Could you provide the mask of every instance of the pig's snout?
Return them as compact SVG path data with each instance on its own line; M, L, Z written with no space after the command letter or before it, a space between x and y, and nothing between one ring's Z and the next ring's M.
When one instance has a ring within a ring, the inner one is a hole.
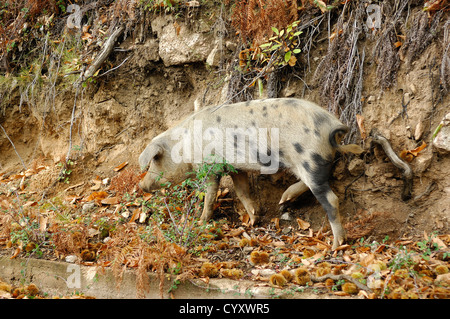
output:
M141 189L146 192L150 192L151 190L151 184L149 178L149 173L147 172L144 176L139 182L138 184Z
M141 180L138 184L141 189L146 192L148 191L148 190L143 182L143 180Z

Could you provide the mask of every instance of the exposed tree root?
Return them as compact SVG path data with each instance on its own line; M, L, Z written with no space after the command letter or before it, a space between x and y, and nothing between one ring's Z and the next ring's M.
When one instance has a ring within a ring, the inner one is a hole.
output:
M82 77L81 76L83 82L87 79L93 76L98 69L101 65L107 58L112 51L115 43L120 35L124 32L125 28L124 26L120 26L112 32L108 39L104 44L101 52L96 58L85 72Z
M373 129L370 134L372 138L373 142L377 143L377 144L381 145L386 154L394 165L398 168L402 170L404 184L402 192L402 200L405 201L409 200L412 196L413 182L413 174L412 170L408 164L404 161L395 153L390 144L388 140L375 129Z

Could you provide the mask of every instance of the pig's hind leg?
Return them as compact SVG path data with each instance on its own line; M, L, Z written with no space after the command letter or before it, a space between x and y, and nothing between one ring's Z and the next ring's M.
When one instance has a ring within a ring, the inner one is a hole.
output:
M331 189L328 181L331 170L331 161L324 158L318 154L312 154L311 159L304 161L299 165L297 167L297 175L305 184L311 190L313 194L322 206L326 212L331 226L334 238L332 249L336 249L339 245L343 244L346 238L345 230L342 226L339 210L339 202L338 198Z

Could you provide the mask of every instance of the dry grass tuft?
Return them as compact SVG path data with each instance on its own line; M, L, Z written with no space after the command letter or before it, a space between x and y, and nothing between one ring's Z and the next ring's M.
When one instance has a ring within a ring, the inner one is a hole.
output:
M133 170L129 168L125 168L125 169L121 171L115 176L111 179L111 183L109 187L110 190L115 192L117 197L122 197L125 193L131 194L135 192L140 190L138 184L140 180L140 176L133 171Z

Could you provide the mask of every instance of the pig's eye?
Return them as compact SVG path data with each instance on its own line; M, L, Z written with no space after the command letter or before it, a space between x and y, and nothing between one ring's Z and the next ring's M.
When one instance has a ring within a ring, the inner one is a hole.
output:
M162 157L158 154L154 156L153 159L155 161L160 161L158 160Z

